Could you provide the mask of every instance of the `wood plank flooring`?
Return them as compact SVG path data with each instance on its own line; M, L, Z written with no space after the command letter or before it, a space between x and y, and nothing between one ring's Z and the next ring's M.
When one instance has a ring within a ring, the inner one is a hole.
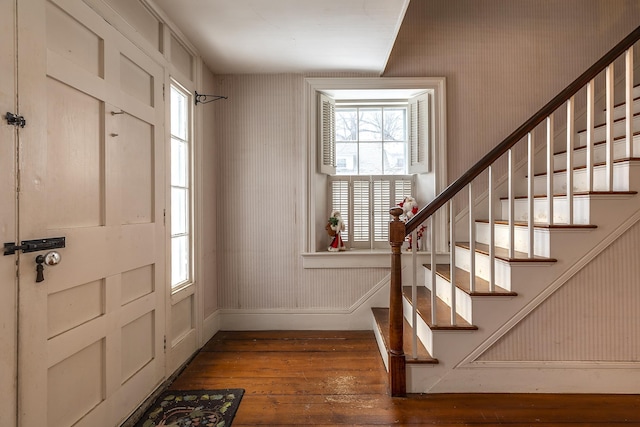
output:
M462 394L412 395L405 398L390 398L387 393L387 375L372 331L309 331L276 331L272 332L220 332L212 338L171 385L170 389L242 388L246 391L232 426L291 426L295 425L336 426L436 425L443 426L640 426L640 395Z

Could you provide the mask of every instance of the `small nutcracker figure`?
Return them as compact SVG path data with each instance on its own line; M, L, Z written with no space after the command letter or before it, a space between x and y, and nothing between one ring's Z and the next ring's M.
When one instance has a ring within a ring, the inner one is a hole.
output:
M333 211L331 215L325 228L328 234L332 239L331 243L328 248L328 251L334 252L341 251L345 251L345 246L341 237L341 233L345 228L343 220L339 211Z

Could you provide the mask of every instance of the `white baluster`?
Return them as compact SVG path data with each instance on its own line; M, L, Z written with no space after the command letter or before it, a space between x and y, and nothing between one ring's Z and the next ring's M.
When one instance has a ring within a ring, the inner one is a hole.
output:
M473 182L470 182L469 185L469 231L469 251L471 255L470 258L470 266L469 270L470 276L470 292L475 292L475 276L475 257L476 235L475 215L475 211L474 207L475 201L473 193Z
M534 256L534 197L534 189L534 130L528 133L527 159L528 163L528 219L527 223L528 231L528 257L531 258Z
M588 179L588 186L587 191L593 191L593 163L594 165L593 156L594 134L594 88L595 84L593 79L586 85L587 97L587 128L586 167L586 171Z
M514 187L514 154L512 149L508 149L508 222L509 244L509 258L515 258L515 232L514 219L515 215L514 210L515 210Z
M568 209L568 224L573 224L573 160L575 136L574 113L574 97L571 97L567 102L567 126L566 147L566 193Z
M606 69L605 98L606 106L605 104L606 136L606 163L605 167L606 173L606 187L609 191L613 190L613 122L614 96L614 66L612 62Z
M437 325L436 306L437 285L436 280L436 240L435 213L429 218L430 223L429 226L431 232L430 235L431 255L430 253L431 275L431 325Z
M495 224L494 201L494 188L493 165L488 166L488 190L489 222L489 262L490 266L489 275L489 291L494 293L495 289Z
M554 222L554 180L554 117L552 113L546 120L547 134L547 187L548 217L548 224L552 225Z
M450 300L451 316L451 325L456 325L456 293L455 270L456 266L455 247L456 240L455 239L455 214L453 202L453 199L449 201L450 217L450 243L451 247L450 252L450 272L451 294Z
M633 86L634 82L633 73L633 45L626 51L625 58L625 111L626 119L625 123L626 145L626 158L632 158L634 154L633 143Z

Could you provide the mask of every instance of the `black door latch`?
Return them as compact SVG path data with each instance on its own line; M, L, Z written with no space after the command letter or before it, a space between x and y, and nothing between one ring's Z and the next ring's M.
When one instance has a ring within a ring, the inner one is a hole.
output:
M4 246L4 256L15 254L15 252L20 250L24 253L61 248L65 248L65 237L57 237L55 238L39 239L22 241L20 245L16 245L15 242L5 243Z
M20 126L18 127L24 128L26 124L26 121L24 117L20 115L16 115L12 113L8 112L7 112L5 116L6 121L7 120L8 125Z

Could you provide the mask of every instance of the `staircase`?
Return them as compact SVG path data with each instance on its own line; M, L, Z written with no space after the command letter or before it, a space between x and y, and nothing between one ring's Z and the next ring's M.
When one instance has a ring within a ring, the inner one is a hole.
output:
M597 369L567 370L565 366L514 364L512 369L477 362L481 355L629 228L640 220L640 98L640 87L633 84L633 46L640 38L639 27L428 205L406 224L399 221L400 210L391 209L390 238L392 249L392 266L389 308L373 308L374 331L389 374L391 394L399 397L407 393L489 392L598 392L603 373ZM447 215L451 226L447 232L431 233L431 247L435 249L437 239L450 243L449 264L438 264L434 253L429 264L411 267L402 275L400 253L404 237L423 224L434 230L435 215ZM575 97L585 94L586 125L576 125ZM602 109L596 97L594 80L599 73L605 74ZM613 64L620 55L624 58L624 75L616 81ZM624 92L624 102L614 105L613 96L616 86ZM495 179L496 170L501 171L500 181ZM459 206L460 199L467 201L466 206ZM411 283L413 277L425 279ZM411 268L423 269L412 274Z

